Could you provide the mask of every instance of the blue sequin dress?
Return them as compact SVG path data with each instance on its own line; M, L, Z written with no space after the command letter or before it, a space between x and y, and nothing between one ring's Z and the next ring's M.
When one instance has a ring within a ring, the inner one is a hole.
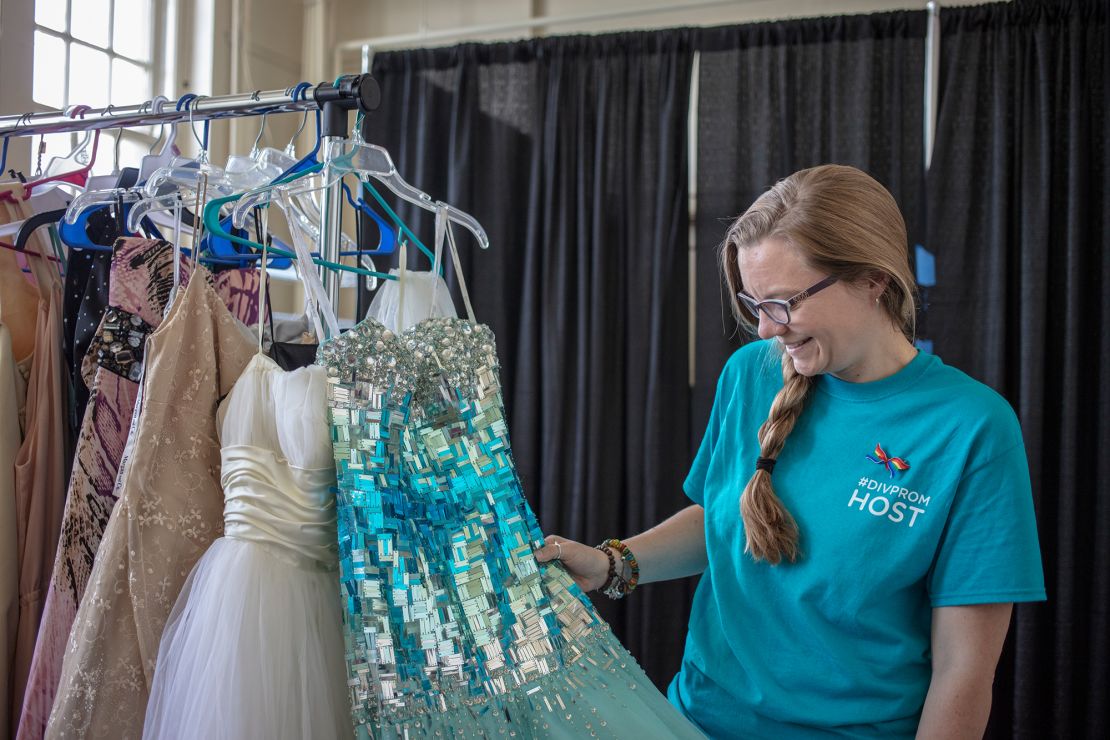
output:
M321 346L318 362L326 367L337 479L337 506L348 681L357 736L378 738L479 736L552 737L703 737L658 692L559 563L538 564L532 552L543 544L543 535L525 499L513 461L501 394L494 337L489 328L476 322L472 318L430 318L396 334L372 318Z

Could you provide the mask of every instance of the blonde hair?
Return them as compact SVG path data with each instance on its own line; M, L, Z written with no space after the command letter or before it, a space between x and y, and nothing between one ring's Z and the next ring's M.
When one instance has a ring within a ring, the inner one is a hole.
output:
M720 250L721 264L729 287L734 316L753 333L759 321L740 304L736 294L744 288L738 260L739 251L773 237L795 247L811 267L848 284L887 278L885 288L878 300L893 322L912 343L914 337L916 288L908 257L906 226L895 199L880 183L856 168L838 165L825 165L795 172L762 194L730 227ZM741 493L740 510L746 533L746 549L755 559L777 564L784 558L795 563L799 556L799 534L797 523L775 493L770 472L757 468ZM766 420L759 429L760 457L777 459L802 410L814 380L797 372L788 354L782 353L783 386L773 400Z

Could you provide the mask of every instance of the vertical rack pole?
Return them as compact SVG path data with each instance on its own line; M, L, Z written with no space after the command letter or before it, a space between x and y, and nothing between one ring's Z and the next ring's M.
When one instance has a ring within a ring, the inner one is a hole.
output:
M940 48L940 3L934 0L927 3L927 34L925 50L925 73L924 110L925 115L924 130L925 170L930 168L936 132L939 82Z
M337 178L324 192L324 198L320 233L322 242L320 246L322 259L333 262L339 262L342 204L341 178ZM334 145L346 139L348 134L348 109L339 103L333 101L324 103L322 126L322 146L324 154L325 174L334 155ZM340 293L340 273L329 270L322 270L323 284L334 311L338 312Z
M336 158L339 143L347 139L349 129L348 112L355 108L364 112L375 110L380 103L381 95L379 85L368 75L344 75L331 84L323 83L314 90L313 96L323 112L322 118L321 145L324 151L324 172L331 176L329 164ZM320 252L323 259L339 263L341 233L342 189L341 178L325 189L320 232ZM335 311L339 311L340 277L331 271L324 271L323 284Z

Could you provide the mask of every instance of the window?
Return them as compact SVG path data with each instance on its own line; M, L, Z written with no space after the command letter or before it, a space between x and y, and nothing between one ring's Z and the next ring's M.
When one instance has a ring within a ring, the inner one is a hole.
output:
M35 18L32 98L35 102L59 110L79 103L102 109L109 104L130 105L153 98L153 70L152 53L154 25L151 0L35 0ZM135 161L148 147L149 138L140 130L128 130L119 143L123 162ZM94 172L109 172L113 167L113 151L117 130L102 130ZM45 136L46 150L43 167L52 156L64 156L76 143L80 134L55 134Z

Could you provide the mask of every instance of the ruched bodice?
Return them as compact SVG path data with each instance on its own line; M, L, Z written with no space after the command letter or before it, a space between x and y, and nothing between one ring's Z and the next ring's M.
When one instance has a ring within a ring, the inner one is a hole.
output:
M336 480L325 410L326 374L318 365L287 372L263 354L256 355L220 409L220 427L222 471L221 480L225 493L225 537L259 543L277 555L293 559L301 567L332 569L336 568L335 503L331 489Z

